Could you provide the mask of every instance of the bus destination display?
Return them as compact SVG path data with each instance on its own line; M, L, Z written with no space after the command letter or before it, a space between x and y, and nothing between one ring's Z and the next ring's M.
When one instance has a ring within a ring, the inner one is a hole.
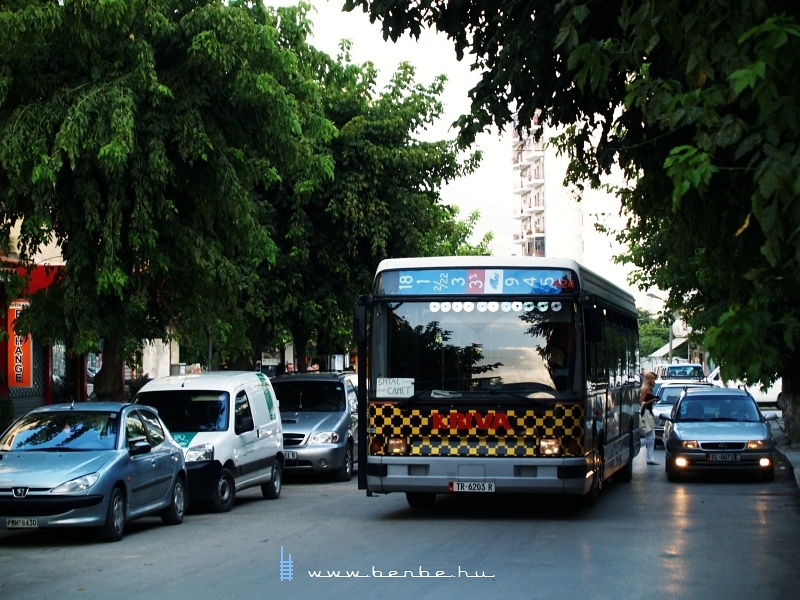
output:
M486 294L497 295L555 295L577 291L576 276L573 271L561 269L424 269L388 271L382 273L378 282L376 293L380 295L474 295Z

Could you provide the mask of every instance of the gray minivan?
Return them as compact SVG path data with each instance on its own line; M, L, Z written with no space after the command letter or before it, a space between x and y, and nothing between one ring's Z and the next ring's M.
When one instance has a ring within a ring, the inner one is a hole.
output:
M281 375L272 379L272 384L281 406L282 416L285 463L286 471L323 473L328 474L336 481L349 481L352 477L357 455L357 426L358 420L356 391L347 373L306 373Z

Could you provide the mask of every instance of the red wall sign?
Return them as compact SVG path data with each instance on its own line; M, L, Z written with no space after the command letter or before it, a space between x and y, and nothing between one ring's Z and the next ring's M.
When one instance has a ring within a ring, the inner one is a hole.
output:
M26 300L14 300L8 310L8 352L7 381L9 387L32 387L32 343L31 336L18 336L15 332L15 320L30 303Z

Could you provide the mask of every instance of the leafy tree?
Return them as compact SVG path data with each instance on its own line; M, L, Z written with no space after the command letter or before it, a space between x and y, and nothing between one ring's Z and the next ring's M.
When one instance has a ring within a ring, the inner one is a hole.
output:
M639 339L641 356L648 356L669 342L669 325L665 325L654 318L652 314L647 311L640 308L638 311Z
M262 266L257 294L251 300L255 315L248 330L252 349L234 365L250 368L262 347L273 343L287 329L302 362L312 342L321 354L345 353L352 343L352 310L358 294L369 291L378 262L386 257L486 252L491 235L474 247L467 242L478 218L477 213L460 222L457 208L441 203L441 185L471 171L480 159L477 154L461 162L454 141L423 142L414 137L423 128L433 123L442 113L443 76L426 86L414 82L415 70L408 64L401 64L383 91L375 92L377 73L372 63L358 65L350 63L350 42L343 42L341 55L335 60L322 53L305 53L302 67L322 86L324 113L337 128L337 135L319 149L329 156L333 171L314 185L304 185L285 177L264 220L279 248L276 263Z
M42 243L55 238L67 263L55 285L33 299L21 325L42 339L64 339L72 351L83 353L103 342L103 367L94 380L99 397L122 398L121 365L145 340L228 326L242 320L241 292L257 284L259 265L274 261L278 247L262 224L262 208L283 178L291 178L298 187L331 171L330 158L315 151L335 130L323 114L318 85L297 75L298 49L285 42L303 39L304 24L296 8L274 10L242 0L107 0L103 2L12 0L1 3L0 14L0 189L2 196L0 243L7 243L11 224L22 220L20 243L22 260L28 260Z
M670 291L666 311L679 310L682 319L703 335L703 343L725 376L766 384L781 375L788 406L785 416L790 440L800 442L800 410L792 393L800 383L800 213L798 177L800 117L797 101L800 83L795 75L800 57L799 4L788 0L718 0L713 2L613 0L601 3L498 0L489 6L480 0L446 3L427 0L345 0L345 10L361 7L383 23L384 37L395 39L405 32L418 36L423 26L435 28L451 37L460 59L468 49L479 77L471 93L471 114L459 118L464 142L492 123L502 127L517 113L519 123L566 127L561 146L571 158L566 180L578 186L599 186L614 164L620 164L629 184L618 191L630 224L620 235L631 251L623 258L639 268L636 283Z

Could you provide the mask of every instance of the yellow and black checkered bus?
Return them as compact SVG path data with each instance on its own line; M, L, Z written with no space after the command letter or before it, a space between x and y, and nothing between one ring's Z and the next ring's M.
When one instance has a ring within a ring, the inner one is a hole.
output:
M355 332L359 347L359 487L369 494L404 492L411 507L431 506L439 493L540 493L573 495L592 505L607 478L630 482L633 460L640 450L638 423L638 327L633 296L572 260L525 257L430 257L386 260L379 264L372 293L360 297L355 310Z

